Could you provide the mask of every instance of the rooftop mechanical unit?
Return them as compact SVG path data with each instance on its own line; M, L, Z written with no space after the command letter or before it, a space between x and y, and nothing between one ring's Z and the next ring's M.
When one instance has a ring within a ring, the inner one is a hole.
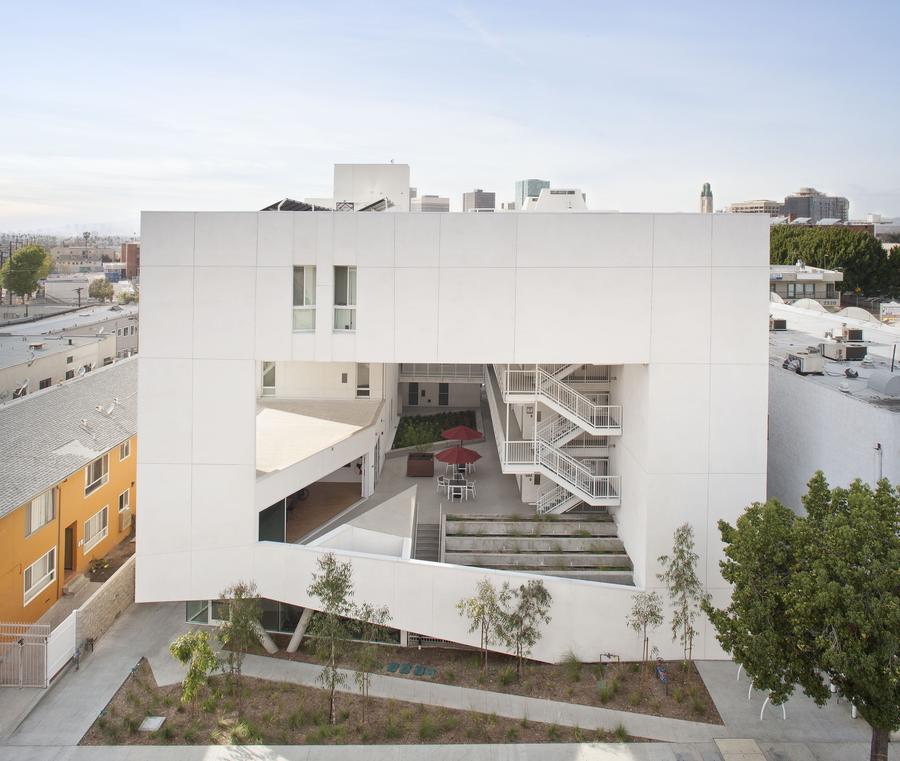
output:
M769 331L787 331L787 323L786 319L782 319L770 318L769 323Z
M799 350L794 352L788 353L783 363L783 368L791 370L801 375L820 374L824 374L824 358L816 347L810 347L806 350Z
M863 342L863 330L860 328L850 328L844 327L842 332L843 340L850 342Z
M819 348L822 355L826 358L836 361L861 361L867 356L867 346L859 344L841 342L839 343L822 343Z

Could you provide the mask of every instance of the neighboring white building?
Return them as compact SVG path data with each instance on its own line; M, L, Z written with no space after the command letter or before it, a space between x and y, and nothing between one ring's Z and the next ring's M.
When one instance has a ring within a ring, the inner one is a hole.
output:
M115 336L115 357L120 358L128 357L137 352L138 344L138 304L104 304L91 306L23 324L4 327L2 333L20 336L74 336L87 337L109 335Z
M387 605L401 631L473 645L478 642L454 607L483 578L520 584L531 574L410 559L417 510L436 493L432 479L404 480L393 494L397 460L384 465L402 409L425 393L440 406L472 405L477 391L488 440L477 475L480 489L492 479L511 485L512 504L482 488L469 511L563 511L584 503L609 512L628 557L633 585L543 576L554 600L553 621L534 650L534 658L558 661L568 650L589 661L607 652L636 658L642 645L624 623L635 589L659 589L657 557L670 551L673 529L687 521L696 531L700 578L718 604L729 594L718 568L722 553L715 522L735 519L748 504L765 497L766 469L768 219L749 215L558 213L530 214L400 214L274 211L238 213L143 212L142 221L142 334L139 384L141 529L137 541L137 601L211 600L237 579L254 579L263 598L292 606L315 606L306 591L318 556L327 549L353 562L357 599ZM376 493L378 520L365 501L350 509L357 517L307 544L286 541L302 490L322 488L345 489L352 505ZM695 657L722 657L708 625L701 624ZM681 651L662 635L657 641L665 657Z
M856 477L873 485L882 476L894 483L900 482L900 364L891 373L891 354L900 340L900 329L882 325L872 316L851 306L836 315L790 305L770 304L771 317L784 321L786 329L770 332L768 494L799 511L809 478L820 468L832 486L847 487ZM850 346L857 357L864 346L866 359L846 361L819 355L821 374L801 375L783 364L788 353L820 348L824 343L826 355L840 358ZM847 335L862 341L834 341L852 329L861 333Z
M334 168L334 209L339 210L360 210L385 198L389 211L406 212L410 211L409 164L336 164Z
M841 295L838 284L843 281L843 273L836 270L830 270L806 265L799 261L794 265L771 265L769 278L770 284L770 292L776 294L783 302L788 304L801 299L813 299L825 307L836 311L840 306Z
M73 378L114 361L116 354L116 337L112 334L85 336L52 336L36 334L12 334L0 331L0 403L29 394Z

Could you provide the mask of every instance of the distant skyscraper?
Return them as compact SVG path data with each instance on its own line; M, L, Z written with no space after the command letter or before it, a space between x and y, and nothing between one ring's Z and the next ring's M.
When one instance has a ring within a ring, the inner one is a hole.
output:
M784 207L784 213L794 218L808 218L813 222L817 222L823 219L837 219L843 221L847 221L849 217L849 203L846 197L829 196L818 191L814 188L801 188L796 194L785 196Z
M450 199L447 197L443 197L435 195L423 194L422 196L412 199L410 203L410 212L449 212L450 208Z
M703 184L701 195L701 213L713 213L713 197L710 184L711 183L707 182Z
M463 211L479 211L488 210L492 211L496 208L494 192L486 192L481 189L477 189L463 194Z
M520 210L524 209L525 205L526 198L538 198L542 189L550 187L550 182L545 180L537 179L526 179L515 182L515 198L516 208Z

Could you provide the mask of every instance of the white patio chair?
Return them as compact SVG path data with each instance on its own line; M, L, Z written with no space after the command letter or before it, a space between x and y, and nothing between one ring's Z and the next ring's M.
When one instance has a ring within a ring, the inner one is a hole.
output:
M466 498L468 501L468 496L470 493L473 499L477 498L475 486L477 481L473 480L471 481L467 481L465 489L466 493Z
M445 476L438 476L436 480L436 485L435 492L438 493L441 489L445 489L448 481Z

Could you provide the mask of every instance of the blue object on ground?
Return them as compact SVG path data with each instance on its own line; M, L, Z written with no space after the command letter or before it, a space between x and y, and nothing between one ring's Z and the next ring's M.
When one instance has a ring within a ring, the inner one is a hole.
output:
M402 663L399 668L399 673L405 675L410 673L412 669L411 664L407 663Z
M398 670L399 666L399 664L395 662L392 662L387 664L387 671L390 673L394 673Z

